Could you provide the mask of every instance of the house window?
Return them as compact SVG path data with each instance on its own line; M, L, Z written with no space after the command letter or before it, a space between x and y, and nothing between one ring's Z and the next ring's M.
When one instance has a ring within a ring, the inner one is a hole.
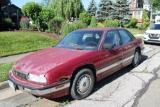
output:
M136 6L135 5L135 0L130 1L132 2L132 7Z

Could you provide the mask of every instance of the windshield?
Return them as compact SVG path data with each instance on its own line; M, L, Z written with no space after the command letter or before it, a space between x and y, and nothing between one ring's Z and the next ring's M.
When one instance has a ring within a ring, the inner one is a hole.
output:
M94 50L98 49L99 44L102 36L103 35L103 31L93 31L89 30L91 31L86 30L88 31L84 30L79 30L81 31L76 31L72 32L65 37L56 47L59 48L66 48L70 49L83 50Z
M160 24L153 24L151 28L149 29L154 30L160 30Z

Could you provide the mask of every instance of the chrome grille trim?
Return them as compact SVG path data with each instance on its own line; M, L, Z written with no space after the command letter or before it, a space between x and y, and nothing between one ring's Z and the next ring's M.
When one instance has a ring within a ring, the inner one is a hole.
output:
M17 77L18 76L20 78L27 80L28 74L29 73L25 73L14 68L13 67L13 71Z

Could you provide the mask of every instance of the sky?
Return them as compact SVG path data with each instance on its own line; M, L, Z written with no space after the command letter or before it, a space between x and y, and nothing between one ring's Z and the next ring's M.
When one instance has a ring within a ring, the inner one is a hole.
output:
M42 1L40 0L11 0L11 3L21 8L22 8L23 5L28 2L34 2L32 1L39 3ZM85 9L87 10L89 4L91 0L82 0L82 2L84 6ZM100 0L95 0L96 4L97 6Z

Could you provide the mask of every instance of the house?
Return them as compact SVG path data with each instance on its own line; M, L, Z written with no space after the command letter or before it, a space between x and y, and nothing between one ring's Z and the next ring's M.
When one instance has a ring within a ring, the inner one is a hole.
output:
M8 5L10 2L10 0L0 0L0 26L2 22L3 17L2 19L3 15L3 13L1 9L3 8L1 7Z
M149 0L129 0L130 4L129 7L132 14L132 18L134 18L138 19L138 22L141 23L143 22L143 17L142 19L143 13L143 11L144 9L148 11L149 12L149 16L150 18L150 14L151 12Z
M11 19L13 23L14 28L19 28L19 23L22 16L22 13L20 8L13 4L10 4L2 7L1 8L4 18L11 18Z

